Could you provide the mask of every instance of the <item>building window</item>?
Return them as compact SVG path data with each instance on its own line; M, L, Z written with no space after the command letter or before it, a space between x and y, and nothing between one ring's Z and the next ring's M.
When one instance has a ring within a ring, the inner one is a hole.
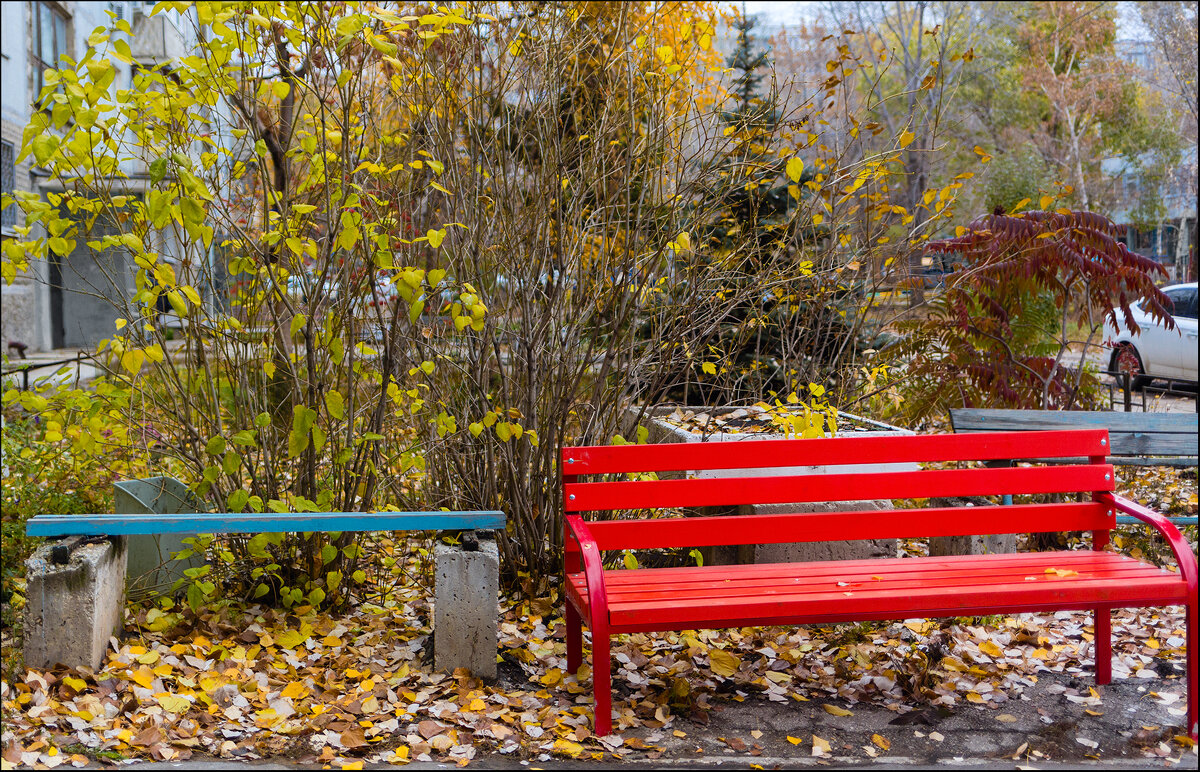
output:
M0 182L2 186L0 192L12 196L15 190L15 162L14 145L9 142L0 142ZM16 225L18 208L15 202L0 212L0 228L7 233Z
M35 13L32 46L32 60L34 71L34 99L39 95L44 85L44 70L55 69L59 66L60 57L69 53L68 24L68 17L51 4L46 2L35 2L33 5Z

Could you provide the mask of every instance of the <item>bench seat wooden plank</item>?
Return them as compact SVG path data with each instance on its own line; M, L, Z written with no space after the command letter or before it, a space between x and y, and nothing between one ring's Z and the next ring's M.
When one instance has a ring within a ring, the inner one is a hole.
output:
M850 540L860 533L864 539L973 535L979 533L981 520L989 523L987 529L992 533L1027 533L1111 529L1114 524L1114 515L1108 507L1096 502L1045 503L972 508L970 519L963 516L963 509L958 507L740 516L738 533L728 533L728 521L719 517L664 518L649 520L620 520L593 522L588 525L601 550L694 547L737 544L742 537L746 543L763 544Z
M1107 428L1111 442L1110 456L1158 456L1167 458L1146 460L1142 465L1194 466L1197 462L1199 421L1196 413L1116 413L1112 412L966 408L955 408L950 411L951 423L955 432L967 433L1005 431L1018 432L1056 430L1071 428ZM1048 451L1040 455L1046 458L1055 457Z
M764 577L760 566L723 566L718 569L643 569L611 572L605 576L609 614L613 632L624 631L631 625L643 630L649 620L665 629L678 629L678 625L719 626L754 624L763 617L796 621L831 613L886 614L882 618L927 617L974 607L994 607L998 601L1018 608L1038 603L1060 608L1092 608L1098 604L1116 606L1126 603L1183 603L1187 592L1179 576L1147 563L1111 553L1095 552L1071 560L1061 553L975 556L972 561L949 561L939 558L839 562L858 563L857 570L830 570L827 563L781 564L775 577ZM581 577L572 576L572 594L586 605L586 585ZM655 573L691 574L692 581L665 581ZM1077 574L1063 577L1044 573L1047 567L1073 571Z
M348 512L219 514L204 513L173 515L149 514L117 514L39 515L27 521L26 532L31 536L104 535L254 533L372 531L472 530L496 530L505 528L505 514L499 511L456 511L452 512Z
M1200 426L1200 419L1196 413L1135 413L1092 411L1071 411L986 408L954 408L951 412L954 431L985 432L1035 430L1058 430L1066 426L1078 428L1103 428L1109 431L1110 436L1114 433L1171 433L1195 436Z
M810 476L797 476L571 483L563 485L567 512L613 510L629 510L722 505L821 502L853 500L978 496L1000 493L1035 494L1113 490L1113 468L1106 463L1082 466L958 469L862 474L829 474Z

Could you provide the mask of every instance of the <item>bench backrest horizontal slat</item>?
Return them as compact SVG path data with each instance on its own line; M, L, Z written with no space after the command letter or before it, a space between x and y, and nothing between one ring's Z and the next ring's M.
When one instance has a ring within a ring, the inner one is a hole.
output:
M1104 429L1086 431L1047 431L1036 434L993 433L871 437L845 437L791 440L758 440L640 445L566 447L562 449L561 473L566 476L619 473L776 467L856 465L877 463L975 461L1063 456L1091 457L1108 455L1108 436Z
M943 497L1113 491L1113 468L1107 464L1091 464L1079 466L956 469L902 472L766 477L738 477L633 481L564 483L564 505L567 512L654 509L674 507L717 506L755 504L825 502ZM742 458L742 449L755 443L746 442L725 448L730 454Z
M746 543L762 544L851 540L856 538L936 537L974 535L984 531L997 534L1100 530L1112 529L1116 521L1111 509L1098 501L966 508L936 508L739 516L733 529L727 518L701 517L601 521L589 523L588 527L600 550L697 547L737 544L740 535Z
M184 534L373 531L483 530L505 529L506 517L501 511L427 512L378 512L270 513L110 514L38 515L27 521L26 531L30 536Z
M1191 457L1193 465L1200 447L1198 415L1194 413L1133 413L971 408L957 408L949 410L954 431L966 433L1007 431L1022 432L1069 429L1105 429L1109 432L1112 456L1174 456ZM1047 452L1040 455L1045 458L1051 458L1061 454ZM1071 456L1088 455L1080 453L1060 455Z

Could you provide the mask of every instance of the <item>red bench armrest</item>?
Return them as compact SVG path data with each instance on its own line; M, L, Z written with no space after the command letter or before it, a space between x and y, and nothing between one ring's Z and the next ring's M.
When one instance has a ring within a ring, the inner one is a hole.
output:
M1186 540L1175 525L1162 515L1135 502L1115 494L1102 494L1096 498L1110 504L1118 511L1136 518L1154 527L1168 542L1173 552L1181 574L1187 584L1189 593L1196 594L1198 584L1196 559Z
M568 538L573 539L579 547L579 556L582 561L582 567L587 587L589 612L593 626L597 619L602 620L607 626L608 618L607 596L604 580L600 549L585 521L579 515L569 515L565 518ZM568 550L567 572L571 571L570 561L573 550Z

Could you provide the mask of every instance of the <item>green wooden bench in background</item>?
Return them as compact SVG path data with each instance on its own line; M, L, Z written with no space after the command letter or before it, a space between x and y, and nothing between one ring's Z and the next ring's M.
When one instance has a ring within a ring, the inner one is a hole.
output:
M1199 417L1194 413L1140 413L963 408L950 410L951 425L956 433L1009 431L1039 431L1065 429L1108 429L1111 445L1108 457L1113 466L1156 466L1197 469ZM1168 518L1176 526L1197 524L1197 515ZM1046 463L1086 463L1086 459L1038 459ZM1139 522L1128 516L1120 516L1117 523L1128 524Z

